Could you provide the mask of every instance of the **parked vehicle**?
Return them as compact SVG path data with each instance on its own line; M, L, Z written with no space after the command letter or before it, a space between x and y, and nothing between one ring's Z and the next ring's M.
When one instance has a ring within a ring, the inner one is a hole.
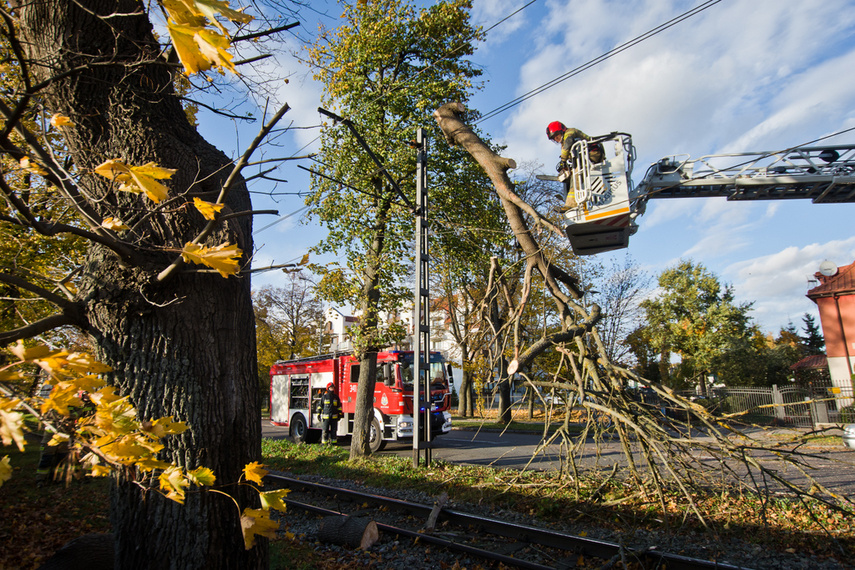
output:
M278 361L270 369L270 420L272 424L289 427L291 436L295 441L312 442L320 439L321 419L315 408L328 383L332 382L342 404L342 418L337 425L337 436L352 436L360 363L348 352L344 352L287 361ZM377 374L374 396L374 415L369 436L369 446L373 452L382 449L387 441L412 440L414 427L413 384L413 351L384 351L377 354ZM431 438L451 432L450 401L450 369L439 352L430 353L430 410L422 410L421 427L430 424L429 433Z
M845 444L851 449L855 449L855 424L846 424L844 428L843 436L843 440Z

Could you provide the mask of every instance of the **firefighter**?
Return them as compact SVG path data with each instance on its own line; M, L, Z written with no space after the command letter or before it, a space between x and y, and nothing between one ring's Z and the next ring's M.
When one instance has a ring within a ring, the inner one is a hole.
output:
M341 417L341 402L335 391L334 382L327 383L326 390L320 399L318 406L322 421L322 443L336 444L337 440L337 425L338 421Z
M559 173L570 171L579 165L574 164L574 159L571 155L571 148L576 141L583 140L590 141L591 137L576 128L568 128L562 123L558 121L552 121L546 128L547 137L561 146L560 160L556 168ZM565 183L566 195L565 204L560 211L569 211L577 206L575 196L573 177L572 174ZM592 163L598 163L604 160L604 149L600 143L589 145L589 157Z

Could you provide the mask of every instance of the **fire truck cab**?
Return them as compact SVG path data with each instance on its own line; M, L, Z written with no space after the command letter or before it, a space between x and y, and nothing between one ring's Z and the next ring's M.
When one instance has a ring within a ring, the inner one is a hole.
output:
M287 361L277 361L270 369L270 420L274 425L289 426L292 439L299 442L313 442L320 439L321 420L316 406L328 383L332 381L342 404L342 417L337 426L337 436L351 436L353 430L360 363L349 353L336 353ZM387 441L412 440L414 427L413 396L413 351L385 351L378 353L374 398L374 415L369 436L369 446L373 452L381 450ZM429 417L431 438L451 431L450 401L450 373L441 354L433 351L430 355L430 411L422 410L422 426L426 425Z

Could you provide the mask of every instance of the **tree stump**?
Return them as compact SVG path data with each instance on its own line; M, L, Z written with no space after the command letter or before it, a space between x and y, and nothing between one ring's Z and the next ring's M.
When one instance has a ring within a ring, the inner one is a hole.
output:
M318 541L366 549L373 545L379 538L379 531L376 522L365 517L333 516L322 519L319 526L317 535Z

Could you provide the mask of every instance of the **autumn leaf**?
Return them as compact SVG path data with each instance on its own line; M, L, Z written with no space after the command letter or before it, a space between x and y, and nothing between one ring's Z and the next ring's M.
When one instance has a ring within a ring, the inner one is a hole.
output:
M188 242L182 251L182 258L187 262L208 266L216 270L224 277L231 275L235 275L239 269L238 261L243 252L235 245L225 243L214 247L201 246L192 242Z
M262 478L269 473L267 470L263 469L263 465L257 462L253 462L246 465L244 469L244 475L248 481L253 481L260 485L263 485Z
M0 486L2 486L4 482L10 479L12 474L12 469L9 456L8 455L3 457L0 461Z
M40 411L44 416L48 411L54 410L60 414L65 416L69 415L69 407L82 407L82 402L78 396L79 390L73 385L69 383L59 383L51 392L48 398L46 398L42 404Z
M152 458L148 458L135 462L134 465L144 472L149 472L155 470L164 470L169 468L172 464Z
M282 499L291 491L286 489L267 492L261 492L260 495L261 504L263 508L273 508L281 512L286 512L286 506Z
M181 469L175 466L171 466L164 471L159 477L160 489L167 492L166 497L181 504L184 504L185 492L186 487L188 487L190 483L183 473Z
M105 477L110 475L112 471L109 467L98 464L92 466L92 468L89 472L88 475L92 477Z
M174 422L172 416L166 416L153 421L145 422L141 426L143 430L148 433L153 437L160 438L170 435L179 434L189 429L185 422Z
M216 204L201 200L197 197L194 197L193 202L197 210L208 220L214 220L217 213L221 211L225 204Z
M306 253L302 258L298 264L299 265L303 266L308 264L309 262L309 253Z
M50 119L50 123L53 127L57 128L66 127L72 127L76 125L68 117L56 112Z
M158 203L168 195L168 189L156 180L170 178L177 170L160 167L152 162L139 166L129 166L119 159L111 159L103 163L94 169L95 173L105 177L123 183L119 186L119 190L134 193L145 193L153 202Z
M241 526L245 542L245 548L249 551L255 544L255 538L257 534L268 538L276 538L276 531L278 528L278 523L270 519L270 513L269 509L254 509L246 508L241 515Z
M23 157L19 162L20 166L24 169L36 174L44 176L48 173L36 163L32 162L29 157Z
M231 47L228 38L212 30L199 26L184 25L168 22L167 27L177 54L182 64L185 68L185 74L189 75L210 69L215 66L236 73L232 60L232 55L226 51Z
M5 398L0 401L0 439L4 445L10 445L14 442L20 451L24 451L25 439L23 432L23 414L14 410L22 400L19 399Z
M200 467L198 468L187 472L187 476L190 481L198 486L210 486L214 484L216 480L216 478L212 470L206 467Z
M111 217L107 217L102 221L101 226L105 228L114 231L118 231L131 229L124 222L118 219Z
M89 393L90 400L97 406L105 406L120 399L120 397L117 393L115 387L107 386L97 391Z
M58 353L62 351L53 350L43 345L39 345L29 348L24 346L23 341L19 340L15 346L9 347L9 350L22 361L27 361L39 359L47 357L49 355Z
M135 430L137 426L136 417L136 411L127 396L110 402L103 402L98 407L96 411L95 418L95 424L106 432L114 434L118 436L129 434Z
M246 23L252 20L252 16L230 8L228 1L216 0L163 0L164 7L175 22L181 24L190 24L204 26L207 20L225 32L225 28L218 22L216 17L218 13L232 21Z

